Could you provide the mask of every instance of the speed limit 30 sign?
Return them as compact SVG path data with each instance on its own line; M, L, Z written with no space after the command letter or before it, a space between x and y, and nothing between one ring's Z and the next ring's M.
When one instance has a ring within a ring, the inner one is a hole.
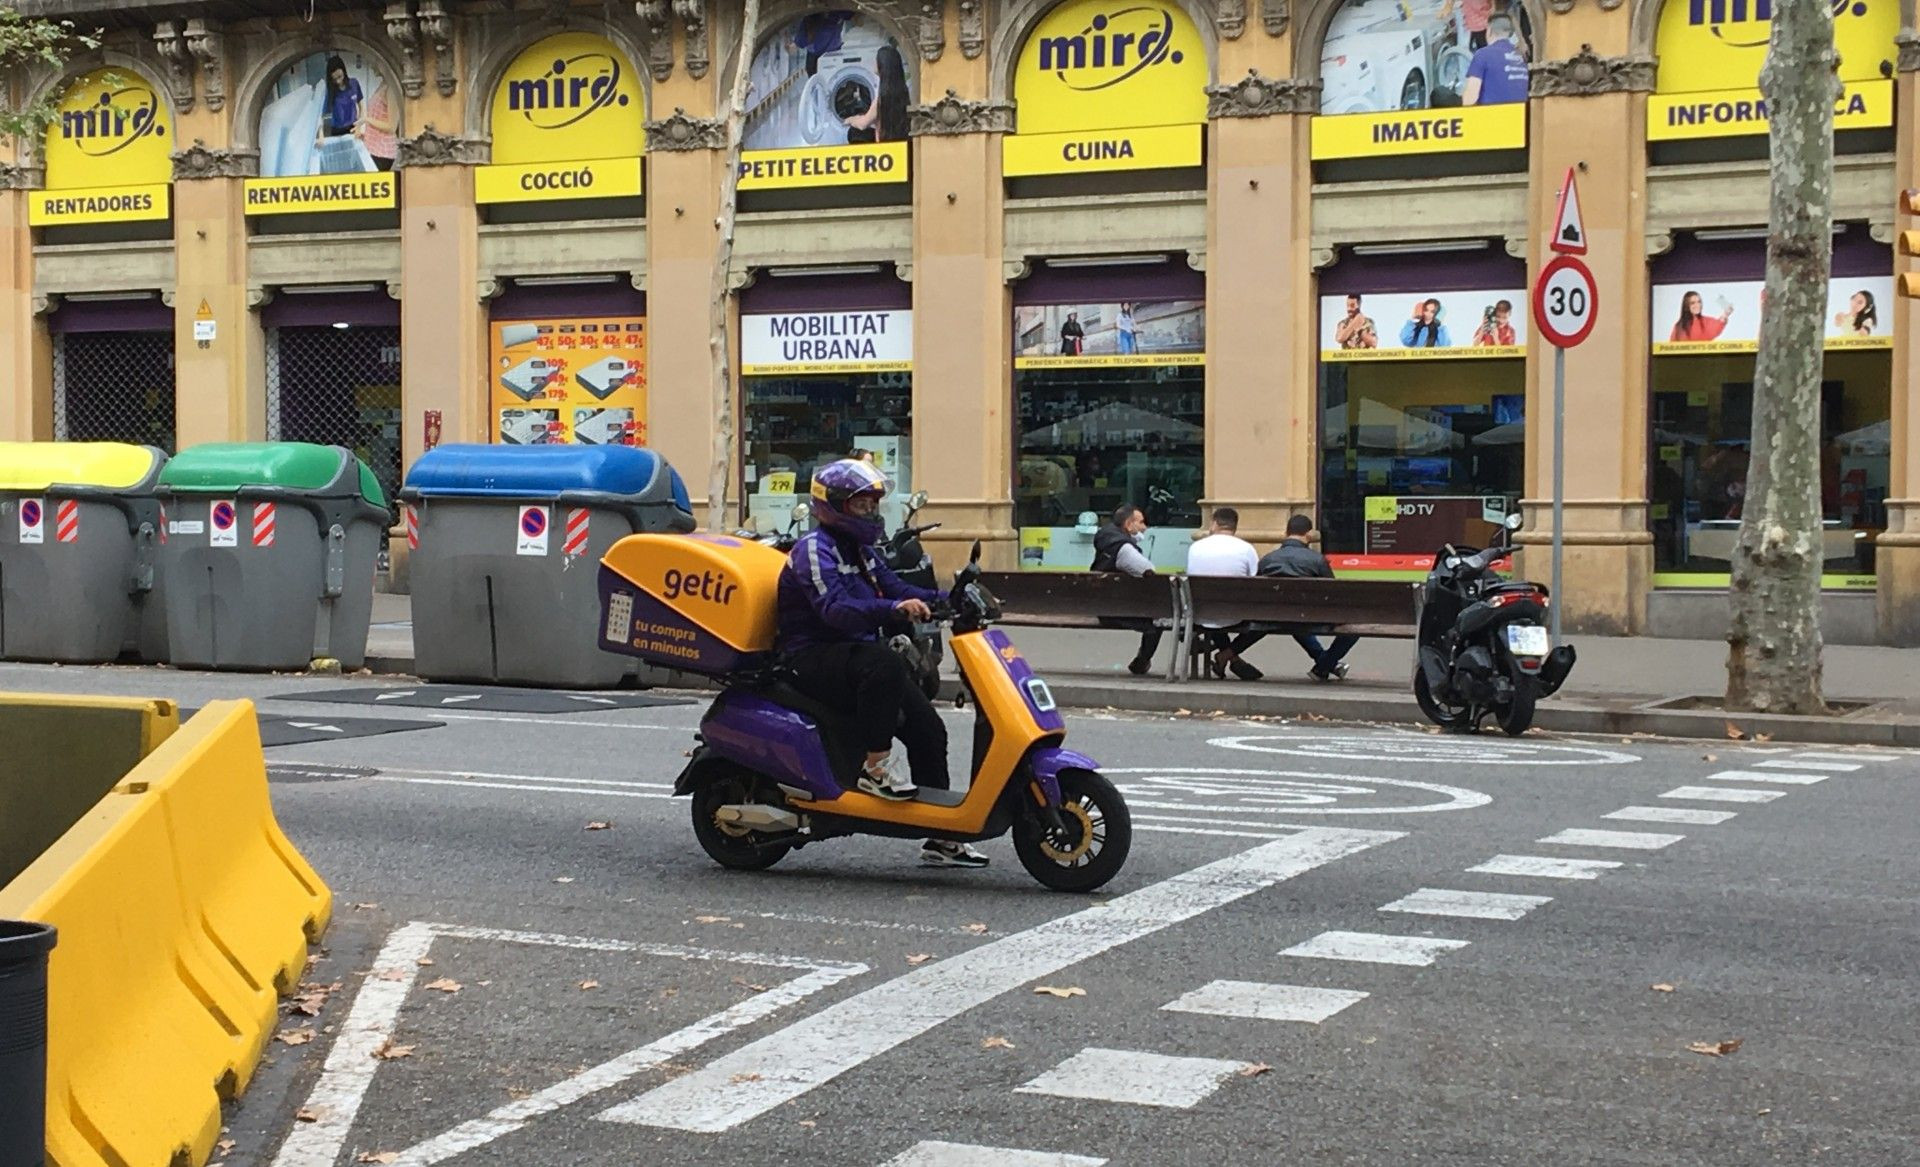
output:
M1543 336L1550 344L1563 349L1577 346L1587 338L1593 329L1597 315L1597 289L1593 275L1583 262L1571 255L1561 254L1550 261L1541 272L1533 289L1532 302L1534 319Z

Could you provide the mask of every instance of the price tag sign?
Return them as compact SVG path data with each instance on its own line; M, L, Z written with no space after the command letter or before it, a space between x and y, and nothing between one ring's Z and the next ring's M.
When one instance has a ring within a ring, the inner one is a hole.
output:
M1536 325L1549 343L1563 349L1578 346L1590 335L1597 317L1597 288L1592 274L1582 261L1570 255L1557 255L1542 271L1533 289L1533 312Z

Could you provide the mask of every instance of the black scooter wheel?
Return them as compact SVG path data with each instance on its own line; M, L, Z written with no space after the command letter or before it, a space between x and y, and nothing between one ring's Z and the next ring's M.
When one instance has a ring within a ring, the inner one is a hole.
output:
M1104 777L1089 770L1063 769L1058 778L1067 828L1063 833L1030 807L1017 820L1012 834L1016 853L1026 871L1044 886L1057 891L1085 893L1095 891L1114 877L1124 864L1131 846L1131 816L1119 791Z
M736 870L763 870L777 863L791 848L785 844L767 843L763 833L718 821L715 812L724 805L767 800L755 798L755 789L760 783L756 775L740 768L700 783L691 796L693 830L703 849L719 865Z
M1524 678L1515 682L1513 701L1498 713L1498 722L1502 730L1510 736L1518 737L1527 732L1534 720L1538 695L1537 682Z
M1429 687L1424 671L1416 668L1413 686L1416 701L1423 714L1436 725L1450 732L1461 733L1473 732L1477 727L1478 720L1468 708L1449 707L1440 703Z

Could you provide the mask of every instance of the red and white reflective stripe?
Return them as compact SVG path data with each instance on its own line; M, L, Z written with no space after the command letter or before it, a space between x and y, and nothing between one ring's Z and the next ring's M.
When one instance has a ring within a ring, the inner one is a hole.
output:
M269 502L256 503L253 511L252 544L257 547L273 546L275 534L276 504Z
M586 546L589 534L589 511L585 508L569 509L563 551L567 555L576 555L582 553Z
M409 550L417 550L420 543L418 510L410 505L405 508L406 534Z
M78 503L74 500L63 500L58 503L56 510L56 540L61 543L77 543L78 529Z
M158 507L158 520L157 543L164 546L168 541L168 520L164 505Z

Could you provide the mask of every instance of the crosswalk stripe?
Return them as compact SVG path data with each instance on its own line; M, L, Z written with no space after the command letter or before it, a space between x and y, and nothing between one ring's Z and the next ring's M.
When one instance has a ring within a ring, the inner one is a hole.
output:
M1700 825L1717 825L1725 822L1736 816L1738 812L1679 807L1663 807L1629 806L1602 816L1603 819Z
M1892 762L1904 760L1899 756L1887 754L1867 753L1846 753L1805 752L1793 755L1797 758L1817 760L1847 762Z
M1216 980L1163 1006L1162 1010L1268 1021L1294 1021L1317 1024L1368 997L1369 993L1354 990L1222 980Z
M1682 840L1686 836L1648 832L1634 832L1582 829L1568 829L1535 841L1542 843L1640 850L1657 850Z
M1706 781L1716 781L1770 783L1792 785L1811 785L1825 781L1827 776L1823 774L1776 773L1758 770L1753 771L1725 771L1705 776Z
M1789 759L1760 761L1753 764L1758 768L1788 770L1809 770L1838 773L1844 773L1857 771L1863 768L1860 764L1851 762L1818 761L1809 759L1806 755L1798 755Z
M1051 1070L1014 1089L1016 1093L1041 1094L1065 1098L1181 1109L1189 1109L1210 1096L1229 1078L1247 1068L1247 1063L1220 1059L1172 1056L1141 1051L1086 1048Z
M1413 967L1430 967L1441 952L1467 947L1468 941L1437 938L1337 931L1327 931L1281 952L1283 956L1349 961Z
M1553 897L1429 888L1422 888L1407 896L1381 907L1380 911L1484 919L1517 920L1536 908L1550 902Z
M1664 799L1745 803L1764 803L1787 796L1785 791L1748 789L1729 787L1682 786L1657 796Z
M1603 872L1624 866L1620 861L1578 859L1500 854L1479 865L1465 869L1470 873L1582 880L1596 879Z
M1168 833L1179 833L1208 836L1267 839L1280 839L1289 837L1288 833L1276 832L1242 831L1192 827L1184 827L1141 823L1136 818L1134 828L1138 831L1148 831Z
M880 1167L1103 1167L1107 1159L1068 1154L923 1140L908 1151L884 1163Z

